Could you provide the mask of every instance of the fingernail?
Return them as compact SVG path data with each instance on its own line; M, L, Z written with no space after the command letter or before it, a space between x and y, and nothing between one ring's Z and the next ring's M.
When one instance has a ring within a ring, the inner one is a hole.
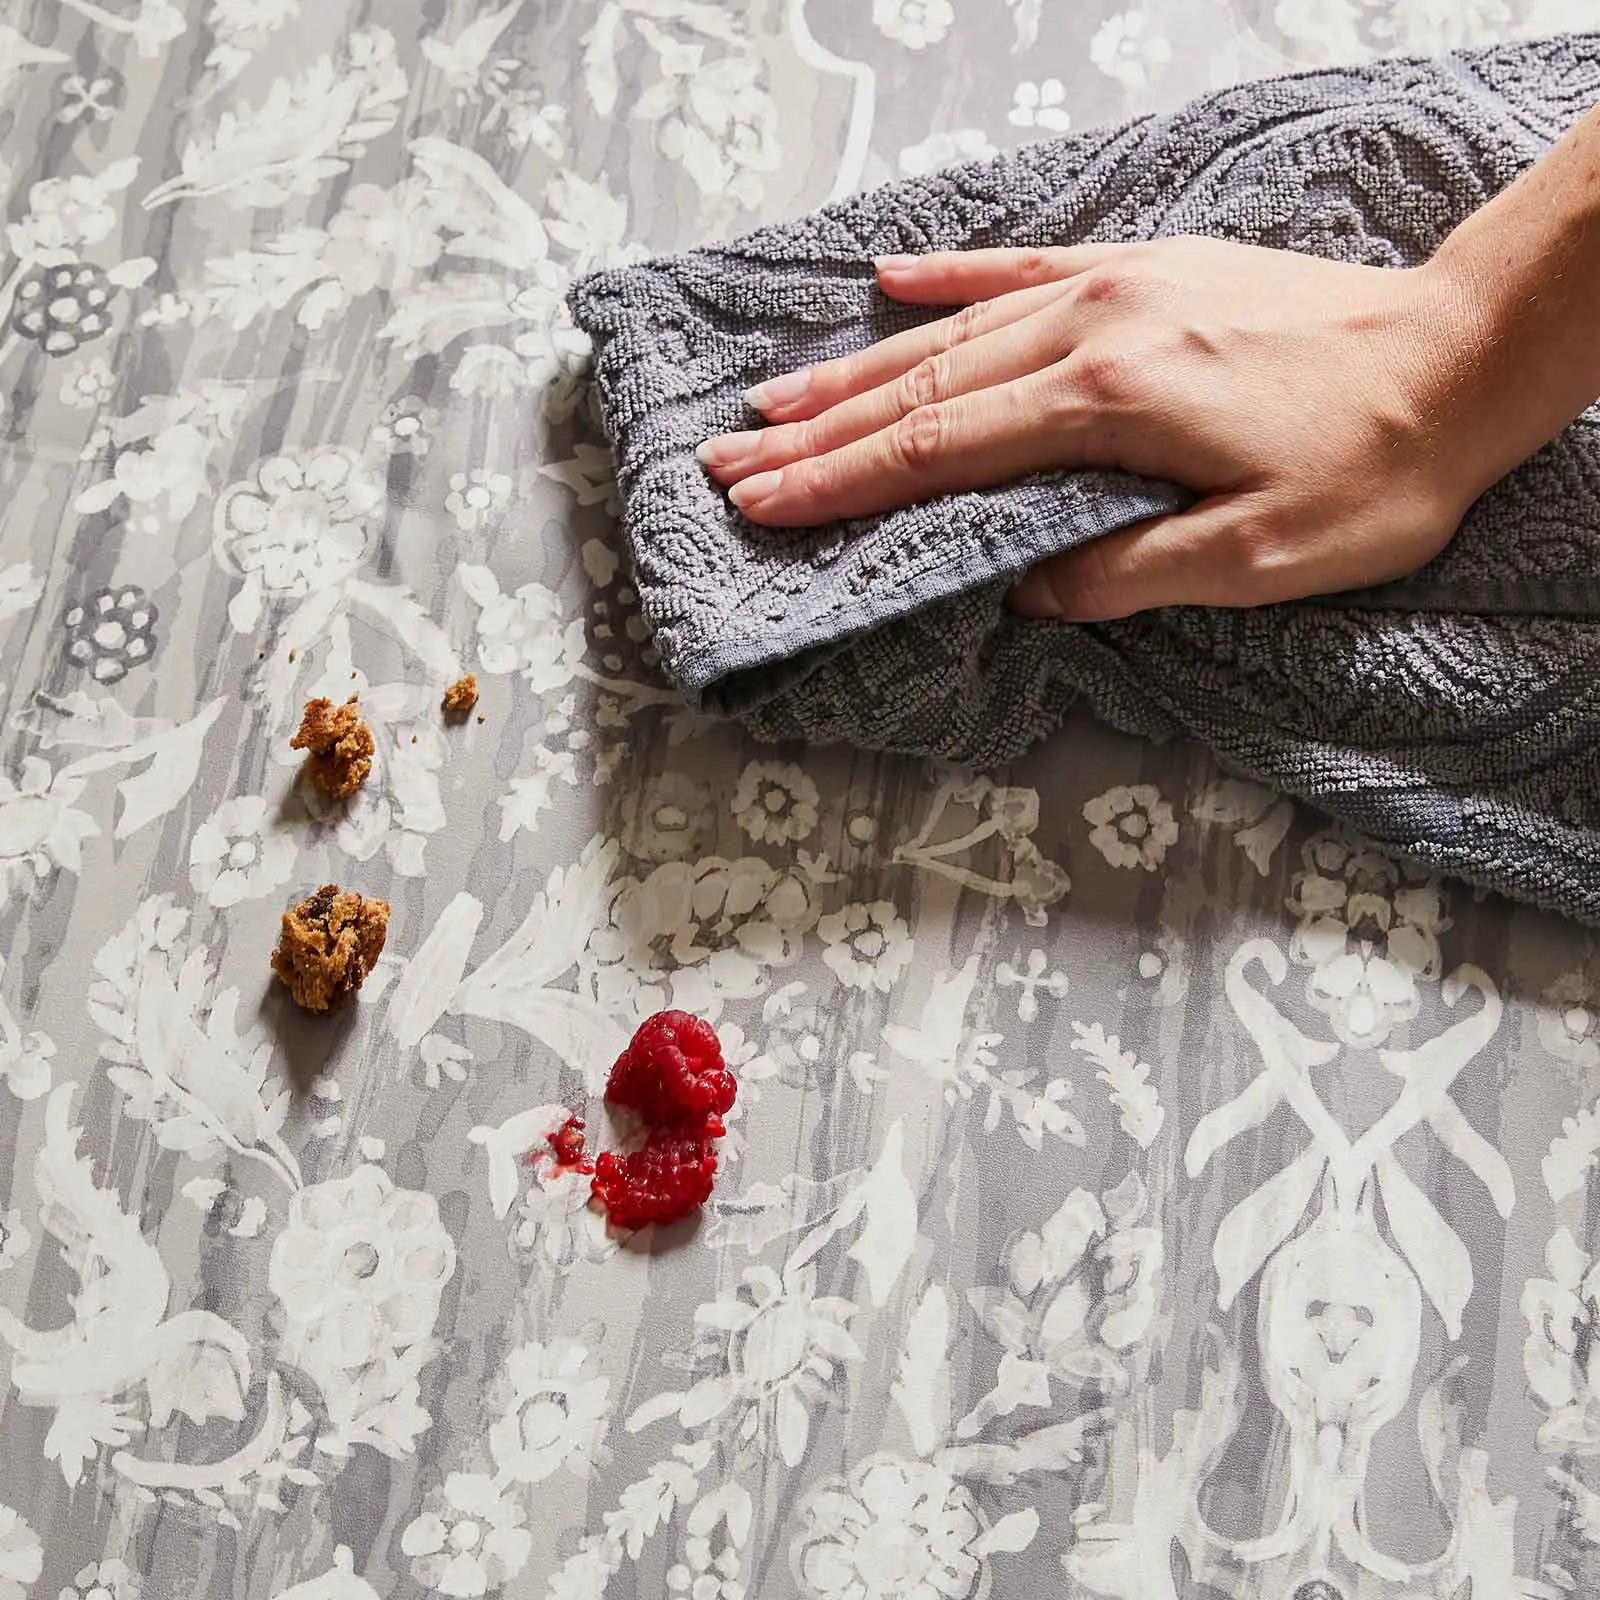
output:
M748 430L715 437L705 441L696 447L695 454L698 461L707 468L722 468L732 465L750 453L759 434L757 430Z
M801 369L760 383L745 391L744 398L747 404L760 411L791 404L800 399L805 393L810 381L810 369Z
M1013 610L1022 616L1034 619L1052 619L1061 617L1061 607L1053 586L1047 577L1036 568L1025 573L1008 595L1008 602Z
M743 509L759 503L777 490L781 481L781 471L768 471L753 475L733 486L729 491L729 498L736 507Z
M879 273L891 273L901 272L909 269L916 258L910 255L897 254L883 256L874 258L874 265Z

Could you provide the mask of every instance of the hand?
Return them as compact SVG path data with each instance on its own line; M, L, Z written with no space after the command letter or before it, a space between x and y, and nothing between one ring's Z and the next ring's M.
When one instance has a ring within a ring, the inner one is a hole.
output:
M896 300L966 308L846 357L760 384L747 397L772 425L708 440L699 457L747 519L764 525L803 526L878 512L1052 468L1116 468L1185 485L1200 497L1192 508L1097 539L1039 565L1015 589L1011 604L1028 615L1099 621L1167 604L1251 605L1372 584L1408 574L1443 548L1474 497L1509 468L1476 358L1482 344L1466 283L1439 265L1399 270L1345 264L1259 247L1186 236L1143 244L936 254L879 261L878 285Z

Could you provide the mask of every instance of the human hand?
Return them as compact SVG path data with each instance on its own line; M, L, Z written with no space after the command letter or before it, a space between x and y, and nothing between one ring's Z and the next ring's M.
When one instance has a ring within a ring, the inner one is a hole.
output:
M974 251L880 260L879 287L896 300L966 308L851 355L760 384L747 397L772 425L707 441L699 458L747 519L764 525L805 526L878 512L1052 468L1115 468L1184 485L1200 496L1192 508L1091 541L1036 566L1013 591L1012 604L1026 614L1098 621L1165 604L1251 605L1383 582L1413 571L1443 548L1470 502L1510 466L1476 359L1484 341L1466 284L1440 264L1400 270L1337 263L1299 254L1194 236L1138 244Z

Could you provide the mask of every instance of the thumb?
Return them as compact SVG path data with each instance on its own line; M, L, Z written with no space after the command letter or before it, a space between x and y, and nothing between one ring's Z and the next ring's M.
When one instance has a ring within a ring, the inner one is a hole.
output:
M1026 572L1007 598L1011 607L1023 617L1084 622L1110 621L1152 608L1172 605L1249 606L1292 597L1292 570L1267 571L1253 554L1264 546L1252 536L1260 517L1241 495L1226 495L1205 500L1182 512L1157 517L1088 541L1043 562Z

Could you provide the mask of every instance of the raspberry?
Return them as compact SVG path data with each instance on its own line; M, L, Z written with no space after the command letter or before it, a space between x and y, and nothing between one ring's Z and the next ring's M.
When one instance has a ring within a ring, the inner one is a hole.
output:
M725 1066L717 1036L709 1024L682 1011L663 1011L643 1022L611 1071L605 1095L611 1103L632 1109L650 1126L687 1127L727 1112L735 1102L736 1082Z
M720 1121L713 1117L705 1123L703 1133L654 1132L643 1150L620 1156L609 1151L598 1155L591 1193L603 1203L612 1224L619 1229L636 1229L651 1223L669 1223L686 1215L710 1198L717 1161L710 1137L723 1131Z
M547 1136L548 1145L555 1155L558 1168L592 1174L595 1170L594 1161L585 1154L584 1120L572 1115L556 1130Z

